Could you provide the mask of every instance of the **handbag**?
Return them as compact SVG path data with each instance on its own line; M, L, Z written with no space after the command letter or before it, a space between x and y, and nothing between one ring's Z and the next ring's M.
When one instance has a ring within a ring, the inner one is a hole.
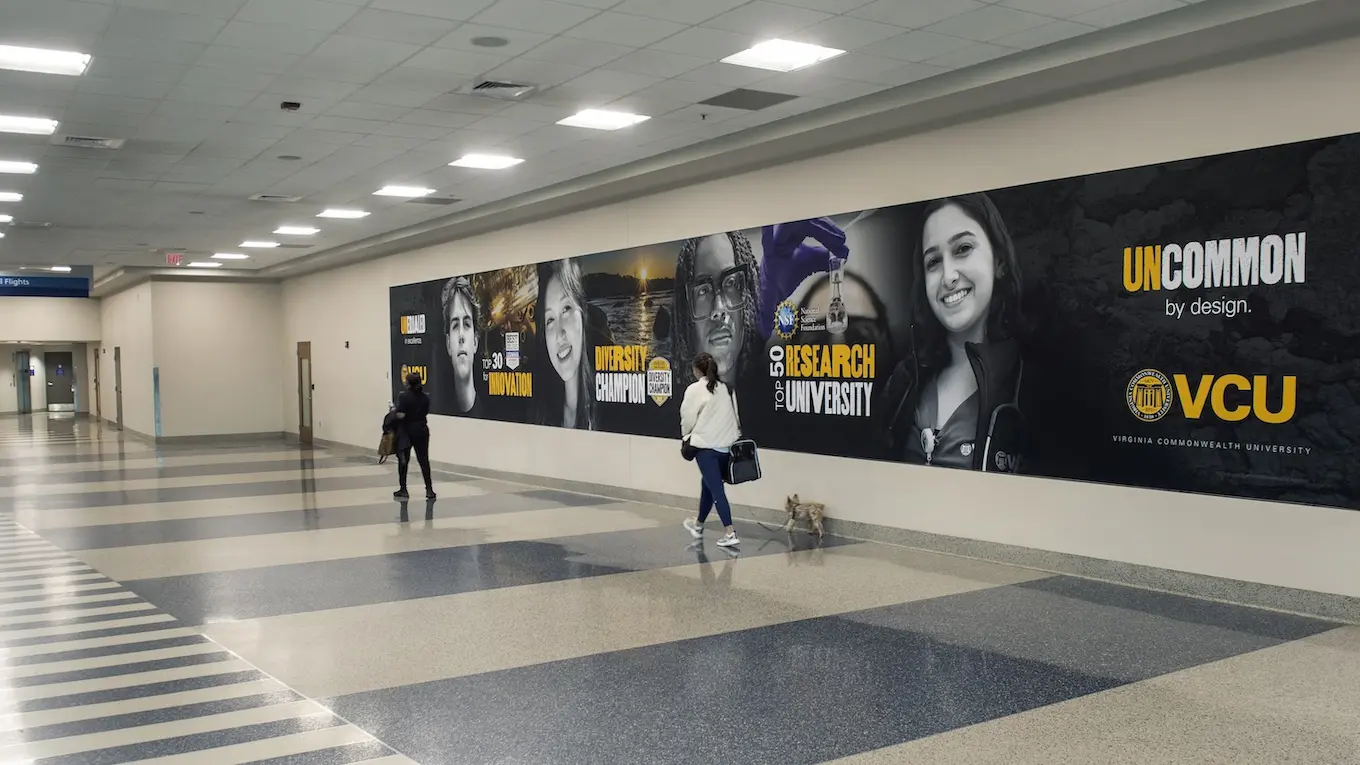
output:
M396 452L396 433L391 431L382 433L378 447L378 464L384 464L387 458Z
M684 460L688 461L692 461L697 457L698 449L691 444L689 438L683 438L681 444L681 455Z
M735 485L757 480L761 477L758 448L755 442L750 439L740 439L731 444L729 458L724 477L726 484ZM735 392L729 386L728 390L740 430L741 420Z

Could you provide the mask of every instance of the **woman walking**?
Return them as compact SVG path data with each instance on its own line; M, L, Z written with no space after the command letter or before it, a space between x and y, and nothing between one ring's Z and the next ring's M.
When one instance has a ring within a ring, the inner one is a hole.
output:
M681 423L683 452L693 455L701 473L702 485L697 519L686 519L684 525L696 539L702 538L704 522L715 505L726 533L716 544L722 547L734 547L740 544L732 524L730 505L726 496L724 478L730 457L730 447L740 438L741 430L732 392L719 378L719 364L709 352L701 352L694 359L692 371L696 381L687 388L681 407Z
M430 398L424 391L420 374L413 372L406 376L406 389L399 394L396 406L397 426L396 430L399 482L399 490L393 493L396 499L408 499L407 480L412 448L414 449L424 480L427 499L435 499L428 453L430 437L427 419L430 409Z

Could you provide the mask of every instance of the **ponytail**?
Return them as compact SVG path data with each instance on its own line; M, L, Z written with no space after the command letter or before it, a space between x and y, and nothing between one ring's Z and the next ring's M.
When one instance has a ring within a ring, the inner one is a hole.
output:
M707 388L710 393L714 392L719 379L718 374L718 366L712 355L706 352L701 352L694 359L693 365L707 381Z
M413 391L418 393L423 392L423 382L420 373L416 372L411 372L406 376L405 381L408 387Z

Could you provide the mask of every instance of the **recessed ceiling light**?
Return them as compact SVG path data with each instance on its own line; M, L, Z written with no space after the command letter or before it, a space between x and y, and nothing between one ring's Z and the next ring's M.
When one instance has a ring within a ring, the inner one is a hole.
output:
M320 229L312 227L290 226L282 226L273 232L278 235L297 236L310 236L319 233Z
M51 272L64 273L70 273L73 269L69 266L54 266L49 269Z
M0 239L3 239L5 236L6 235L2 232L0 232Z
M224 260L242 260L249 259L249 256L241 253L217 253L213 255L213 259Z
M429 195L435 193L435 189L424 188L420 187L394 186L387 186L374 193L374 195L381 196L385 196L415 198Z
M467 154L450 164L450 166L458 167L495 170L508 168L522 163L524 159L501 155L475 154Z
M760 43L748 49L723 59L723 63L781 72L795 71L842 55L846 51L805 43L776 39Z
M219 268L223 266L222 262L202 261L197 261L187 264L187 267L192 268Z
M558 122L559 125L605 130L617 130L637 124L650 119L650 117L631 113L596 109L587 109Z
M279 242L267 241L253 241L249 240L241 243L239 246L246 248L259 248L263 249L276 248L280 246Z
M34 163L15 161L0 161L0 173L19 174L32 174L37 172L38 166Z
M18 202L23 200L23 194L16 192L0 191L0 202Z
M13 222L13 216L6 214L0 214L0 224L7 224Z
M50 135L54 134L59 124L56 120L42 118L0 115L0 132L34 135Z
M371 214L365 210L349 209L329 208L318 214L318 218L353 219L361 219Z
M0 69L74 76L80 76L86 72L92 57L84 53L0 45Z

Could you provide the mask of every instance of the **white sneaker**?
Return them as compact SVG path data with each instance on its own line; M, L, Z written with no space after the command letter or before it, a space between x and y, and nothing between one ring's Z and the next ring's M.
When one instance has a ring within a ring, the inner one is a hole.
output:
M684 522L684 526L691 534L694 538L699 539L703 537L703 527L695 519L687 518Z
M740 545L740 541L735 532L732 532L727 534L715 543L721 547L734 547Z

